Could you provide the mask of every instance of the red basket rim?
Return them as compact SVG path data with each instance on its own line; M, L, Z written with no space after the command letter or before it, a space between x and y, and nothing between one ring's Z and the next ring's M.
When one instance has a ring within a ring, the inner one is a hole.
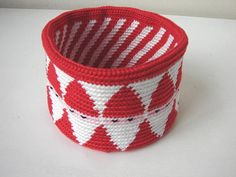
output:
M120 7L102 6L104 7L91 8L87 8L65 12L51 20L47 24L44 28L42 32L42 38L43 46L48 56L53 62L55 64L69 74L76 78L79 77L85 80L90 81L98 81L99 83L104 81L105 85L108 82L116 83L114 82L121 83L124 77L129 80L136 79L138 75L142 78L146 76L151 78L153 74L158 74L164 71L168 67L175 63L185 52L188 43L188 39L186 34L183 29L178 26L170 20L160 15L154 13L141 10L135 8L125 7ZM107 10L108 14L110 9L113 14L115 10L117 14L118 12L125 16L125 12L131 12L135 14L141 15L143 19L148 18L148 19L157 20L161 21L164 26L175 31L180 39L178 40L178 44L175 48L171 49L163 55L156 60L145 63L139 65L135 65L131 67L109 68L98 68L84 65L77 63L62 55L54 46L52 41L50 37L51 29L55 23L69 16L77 15L81 15L85 12L92 11L100 11Z

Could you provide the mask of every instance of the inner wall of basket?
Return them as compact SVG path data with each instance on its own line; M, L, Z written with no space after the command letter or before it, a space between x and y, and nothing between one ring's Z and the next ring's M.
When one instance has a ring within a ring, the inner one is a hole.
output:
M111 68L130 67L155 60L170 50L178 45L175 36L162 26L151 26L134 19L109 17L104 17L104 18L84 20L74 20L62 25L55 31L53 39L55 46L62 55L78 63L88 66L100 68Z

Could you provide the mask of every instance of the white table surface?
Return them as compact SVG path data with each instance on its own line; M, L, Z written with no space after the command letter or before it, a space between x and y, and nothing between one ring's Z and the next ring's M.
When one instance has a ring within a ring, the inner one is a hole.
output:
M57 177L61 176L70 177L187 177L236 177L236 20L215 19L177 16L167 16L185 29L189 37L189 46L184 61L182 89L180 103L180 113L177 121L168 135L157 143L136 151L120 153L104 153L81 147L63 136L53 124L47 110L45 86L46 81L45 74L45 57L41 42L41 31L46 22L63 11L57 10L34 10L0 9L0 144L0 177L7 177L50 177Z

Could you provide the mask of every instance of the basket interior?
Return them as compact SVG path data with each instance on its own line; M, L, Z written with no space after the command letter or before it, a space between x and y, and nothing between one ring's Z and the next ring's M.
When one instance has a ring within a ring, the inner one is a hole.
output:
M177 46L178 44L178 38L172 29L168 29L165 25L157 20L153 22L149 21L141 20L134 15L133 16L109 15L105 13L102 15L87 14L86 16L79 16L67 17L61 22L57 24L51 35L54 45L60 53L62 55L78 63L88 66L99 68L113 68L130 67L152 61L157 60L161 56Z

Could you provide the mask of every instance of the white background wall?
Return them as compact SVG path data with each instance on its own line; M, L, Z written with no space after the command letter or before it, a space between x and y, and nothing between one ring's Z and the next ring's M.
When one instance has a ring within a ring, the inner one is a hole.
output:
M200 16L208 17L231 18L236 19L236 0L0 0L0 7L17 8L32 8L55 9L74 9L86 7L90 7L106 5L121 6L128 6L140 8L146 10L154 11L158 13L165 14L177 15Z

